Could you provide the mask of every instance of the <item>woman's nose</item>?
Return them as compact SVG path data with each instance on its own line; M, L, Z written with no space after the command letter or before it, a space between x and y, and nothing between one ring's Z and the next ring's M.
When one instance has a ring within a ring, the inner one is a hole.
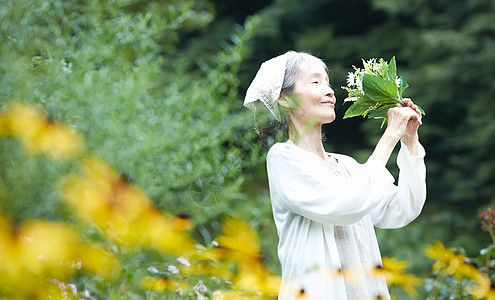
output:
M330 87L328 87L328 90L326 90L325 96L332 97L334 96L334 90Z

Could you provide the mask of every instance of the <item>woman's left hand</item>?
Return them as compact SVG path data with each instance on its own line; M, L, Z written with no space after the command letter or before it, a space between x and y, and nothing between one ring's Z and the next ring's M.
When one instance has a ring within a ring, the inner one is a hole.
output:
M417 131L419 127L422 123L422 116L421 112L411 99L408 98L404 98L403 101L405 105L413 110L418 114L418 118L410 118L406 127L404 134L401 138L404 142L407 140L413 139L417 139ZM398 104L396 105L399 107L403 107L402 105Z

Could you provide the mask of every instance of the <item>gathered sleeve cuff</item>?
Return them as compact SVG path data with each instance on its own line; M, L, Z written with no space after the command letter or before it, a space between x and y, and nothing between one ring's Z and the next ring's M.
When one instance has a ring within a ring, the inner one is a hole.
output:
M389 172L375 157L371 156L365 164L360 165L349 157L344 157L347 165L351 164L356 166L352 171L352 176L348 177L336 175L332 170L322 159L311 153L294 145L280 143L273 145L267 156L267 167L271 198L275 207L279 206L291 212L322 223L329 223L335 225L348 225L358 221L368 214L374 207L386 205L378 203L384 199L389 200L386 196L394 182L394 178Z
M384 205L378 206L371 211L371 215L374 225L381 228L399 228L404 226L411 222L420 214L426 199L426 168L424 163L425 151L423 147L419 144L419 155L414 156L410 153L405 144L401 142L401 147L397 159L397 164L399 168L399 178L397 186L391 187L386 193L384 201L379 202Z

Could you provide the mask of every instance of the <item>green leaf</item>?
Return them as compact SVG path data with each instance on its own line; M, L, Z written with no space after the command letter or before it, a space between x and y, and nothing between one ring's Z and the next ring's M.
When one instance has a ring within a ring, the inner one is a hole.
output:
M348 108L344 115L344 119L362 115L363 114L372 106L376 106L376 102L372 100L368 97L364 95L363 95Z
M409 86L406 80L403 76L400 77L400 81L399 94L402 99L402 95L405 89Z
M363 74L363 81L362 79L363 86L363 90L366 96L367 96L372 100L379 103L386 104L394 104L399 101L397 98L398 88L395 81L385 80L375 75L367 74Z
M396 63L395 56L391 58L388 68L388 76L390 80L395 81L395 80L397 76Z
M425 111L418 105L416 103L416 105L420 111L423 115L426 115Z
M387 113L389 109L395 107L395 104L383 104L385 105L380 105L380 106L373 110L368 113L368 118L385 118L385 120L388 116Z

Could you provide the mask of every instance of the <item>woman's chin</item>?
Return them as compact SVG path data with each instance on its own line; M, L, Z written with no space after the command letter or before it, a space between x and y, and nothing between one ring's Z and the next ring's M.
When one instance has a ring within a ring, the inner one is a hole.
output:
M333 114L325 116L324 118L321 118L322 122L322 124L327 124L332 123L335 119L336 118L334 112Z

